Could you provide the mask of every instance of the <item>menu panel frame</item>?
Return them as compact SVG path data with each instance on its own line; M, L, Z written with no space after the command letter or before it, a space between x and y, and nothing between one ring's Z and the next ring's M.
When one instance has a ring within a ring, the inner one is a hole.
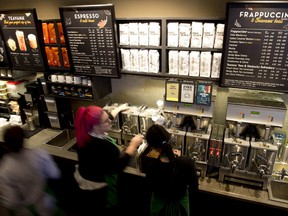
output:
M2 39L4 42L5 47L9 64L9 68L13 70L29 71L38 72L45 72L47 65L45 60L45 56L43 42L42 31L39 20L38 21L37 13L35 8L26 8L20 9L0 10L0 31Z
M192 104L194 103L195 91L195 85L194 81L190 82L184 81L181 82L180 95L180 102L188 104Z
M0 68L3 69L9 69L10 67L10 63L8 59L6 47L1 35L0 33Z
M227 2L226 7L226 12L222 60L219 86L244 89L269 91L287 93L288 91L288 59L288 27L288 2L280 1L271 2L265 1L241 1L237 2Z
M114 4L96 4L94 5L80 5L59 7L59 10L64 32L65 40L67 44L68 55L71 67L71 73L79 75L114 78L121 78L120 67L120 57L118 47L116 18L115 13Z
M180 83L177 79L176 81L172 80L166 80L165 85L165 100L171 102L179 102L180 98Z
M195 100L195 104L200 105L211 106L212 100L213 82L208 81L204 81L200 80L202 81L197 81L196 92Z

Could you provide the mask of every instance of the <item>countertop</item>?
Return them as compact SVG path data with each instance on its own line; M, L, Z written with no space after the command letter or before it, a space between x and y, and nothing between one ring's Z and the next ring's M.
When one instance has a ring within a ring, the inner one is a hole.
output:
M199 178L199 189L208 193L219 194L217 195L226 196L236 199L246 201L253 203L263 204L264 205L282 209L288 211L288 204L283 202L274 201L269 199L269 195L267 190L256 189L243 186L240 186L229 183L221 182L214 178L204 177L206 178ZM25 139L25 143L29 148L40 147L45 149L52 155L72 160L77 160L77 153L67 150L74 145L76 141L75 138L68 143L62 148L51 146L44 143L57 135L62 130L48 129L44 129L32 136L28 139ZM130 174L138 175L144 177L145 175L135 168L131 167L127 167L124 171Z

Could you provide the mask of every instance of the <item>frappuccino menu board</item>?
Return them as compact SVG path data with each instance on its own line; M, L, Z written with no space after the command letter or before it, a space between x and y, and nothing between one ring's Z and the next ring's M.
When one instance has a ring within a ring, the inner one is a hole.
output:
M25 9L27 10L11 11L13 10L5 11L0 11L0 22L2 38L7 48L7 55L11 64L11 69L16 69L34 71L44 71L45 69L42 56L41 47L39 43L37 25L37 17L35 9Z
M224 46L222 62L222 71L220 77L220 86L260 90L264 90L280 92L288 92L288 56L288 2L267 3L261 2L257 3L241 2L236 2L232 3L227 3L226 14L226 20L224 38Z
M114 8L114 4L106 4L102 5L91 5L75 6L61 7L59 8L65 36L67 43L68 52L72 68L72 72L79 74L94 76L102 76L116 78L120 78L119 69L119 56L117 52L117 44L115 32L116 32L116 24Z

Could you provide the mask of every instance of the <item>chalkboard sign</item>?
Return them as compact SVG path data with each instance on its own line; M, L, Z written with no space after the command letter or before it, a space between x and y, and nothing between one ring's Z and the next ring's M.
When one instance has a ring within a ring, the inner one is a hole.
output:
M21 10L10 10L0 11L0 19L1 35L5 45L7 51L7 55L10 63L10 67L13 69L32 71L45 71L45 67L43 59L43 51L42 47L40 43L42 37L40 29L39 23L35 9L25 9Z
M102 4L98 5L90 5L74 6L60 7L59 9L64 31L65 39L67 42L68 53L72 72L78 74L83 75L98 76L116 78L120 78L118 46L116 38L116 22L114 8L114 4Z
M282 92L288 92L288 55L288 2L245 2L228 2L226 6L226 16L224 36L224 46L222 61L222 71L220 77L220 86L269 91Z

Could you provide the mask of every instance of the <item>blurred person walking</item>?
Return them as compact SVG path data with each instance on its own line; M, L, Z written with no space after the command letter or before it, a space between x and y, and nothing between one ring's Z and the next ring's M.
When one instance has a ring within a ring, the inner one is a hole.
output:
M143 135L135 135L131 140L128 146L121 152L114 139L107 134L109 133L111 120L115 118L121 111L128 109L128 104L123 104L108 113L100 107L96 106L80 107L77 111L75 117L75 128L77 143L78 164L76 166L74 177L80 189L80 196L79 200L80 210L80 215L119 215L118 196L118 176L128 164L131 157L135 155L137 149L143 140Z
M46 190L48 179L57 179L61 177L61 172L51 155L44 150L39 148L26 148L24 145L24 130L19 126L11 126L4 131L4 144L6 148L6 151L0 161L0 201L1 205L9 209L17 216L30 216L33 212L40 216L52 216L56 209L56 205L54 197L44 191Z

